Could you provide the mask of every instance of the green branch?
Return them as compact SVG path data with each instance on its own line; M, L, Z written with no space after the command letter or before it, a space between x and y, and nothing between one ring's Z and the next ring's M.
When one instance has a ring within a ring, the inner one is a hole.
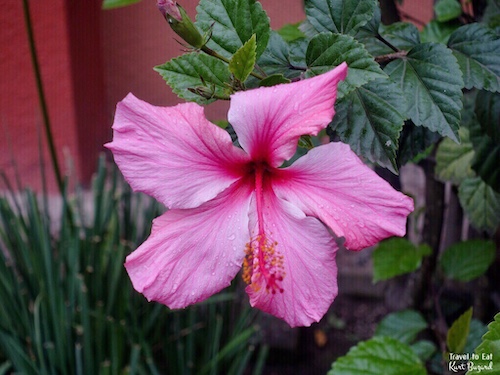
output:
M44 127L49 149L52 164L60 193L64 195L64 186L61 172L59 166L55 145L48 112L48 107L46 102L40 70L36 50L29 7L27 0L23 0L23 10L29 42L29 48L35 76L35 80L42 113Z

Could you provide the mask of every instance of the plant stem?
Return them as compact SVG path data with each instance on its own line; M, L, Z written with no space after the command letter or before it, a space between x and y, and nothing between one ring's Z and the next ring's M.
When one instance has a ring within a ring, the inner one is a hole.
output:
M427 307L430 301L430 295L432 282L436 271L440 247L441 235L444 217L444 192L445 194L444 184L438 181L434 177L434 170L435 162L428 158L420 162L425 174L425 215L422 242L427 244L431 247L432 251L431 255L423 259L420 275L414 291L414 306L423 312Z
M433 300L435 307L436 319L434 324L433 329L434 334L439 346L440 350L443 354L447 352L447 333L449 328L448 326L440 304L440 298L443 290L441 286L438 291L434 291L434 295ZM443 368L445 374L447 370L447 362L444 357L441 360L441 365Z
M383 64L388 63L394 60L402 58L406 56L408 52L403 50L401 51L400 51L384 55L377 56L375 57L375 61L380 64Z
M46 102L40 70L35 44L30 13L29 10L28 0L23 0L23 7L24 15L29 42L30 53L32 61L35 77L36 85L42 113L44 127L49 149L51 159L56 179L60 193L64 194L64 186L56 151L48 111L48 107Z
M396 47L394 46L388 41L379 34L377 32L376 39L377 39L383 43L394 51L396 52L400 52L400 50Z
M230 62L230 60L219 54L215 51L209 48L205 45L202 48L201 46L201 50L209 55L219 59L227 63L228 65ZM258 79L263 80L265 77L259 74L252 71L250 74L251 75Z

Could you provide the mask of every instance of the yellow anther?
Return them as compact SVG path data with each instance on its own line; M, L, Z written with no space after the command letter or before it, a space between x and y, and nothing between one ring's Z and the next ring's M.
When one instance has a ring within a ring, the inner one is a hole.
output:
M242 277L246 284L250 284L255 292L261 289L261 284L265 285L265 288L268 293L276 294L277 291L281 293L284 291L278 283L282 282L285 275L283 264L284 264L284 257L276 248L279 242L273 241L269 241L266 236L260 234L245 245L245 257L243 261L243 268Z

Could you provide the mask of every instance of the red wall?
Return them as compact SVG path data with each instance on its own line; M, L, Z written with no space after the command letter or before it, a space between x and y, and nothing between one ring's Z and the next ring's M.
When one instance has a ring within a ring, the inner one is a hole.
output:
M48 105L62 170L74 180L88 182L95 168L97 156L104 150L102 145L111 139L111 127L115 104L129 92L155 105L172 105L180 101L152 68L182 53L182 47L174 40L179 38L173 33L157 9L155 0L145 0L129 7L104 11L100 9L101 0L29 0L36 42ZM14 180L14 171L18 172L23 185L39 189L41 185L39 147L40 139L44 145L43 153L51 189L56 190L47 154L32 66L29 53L21 0L0 0L2 6L0 36L0 70L2 74L0 83L0 170ZM290 0L284 1L262 0L263 8L267 11L273 28L280 28L283 24L297 22L303 19L302 0ZM432 16L432 0L414 2L404 1L405 11L425 22ZM217 102L207 107L207 117L213 120L225 118L228 102ZM184 0L182 4L193 19L198 1Z
M1 48L0 61L1 78L0 83L0 171L5 172L12 181L16 170L23 185L39 187L41 180L40 174L39 141L45 142L41 116L27 40L26 29L23 14L22 1L3 1L0 14L0 44ZM80 164L76 144L75 113L73 103L73 89L70 68L69 42L65 22L65 0L51 0L49 8L46 1L31 1L31 11L33 15L33 28L49 111L53 124L54 135L60 159L69 156L73 161L75 170L79 172ZM47 172L48 180L52 188L54 180L49 167ZM48 154L44 151L43 158L48 161Z
M101 6L101 0L67 0L67 29L70 43L69 50L71 57L71 75L74 91L75 129L77 137L77 144L79 159L81 160L80 175L81 180L88 181L95 170L98 156L103 150L103 144L107 141L112 117L106 113L106 93L104 63L101 42L100 17L102 13Z

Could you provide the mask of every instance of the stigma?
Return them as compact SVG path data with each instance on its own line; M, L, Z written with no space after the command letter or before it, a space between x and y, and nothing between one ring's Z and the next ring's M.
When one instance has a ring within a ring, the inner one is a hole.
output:
M265 287L266 292L274 294L279 293L283 293L282 282L285 276L284 267L284 258L277 248L278 243L269 239L265 234L260 234L245 245L245 257L243 263L243 270L242 277L245 283L249 284L256 292Z

